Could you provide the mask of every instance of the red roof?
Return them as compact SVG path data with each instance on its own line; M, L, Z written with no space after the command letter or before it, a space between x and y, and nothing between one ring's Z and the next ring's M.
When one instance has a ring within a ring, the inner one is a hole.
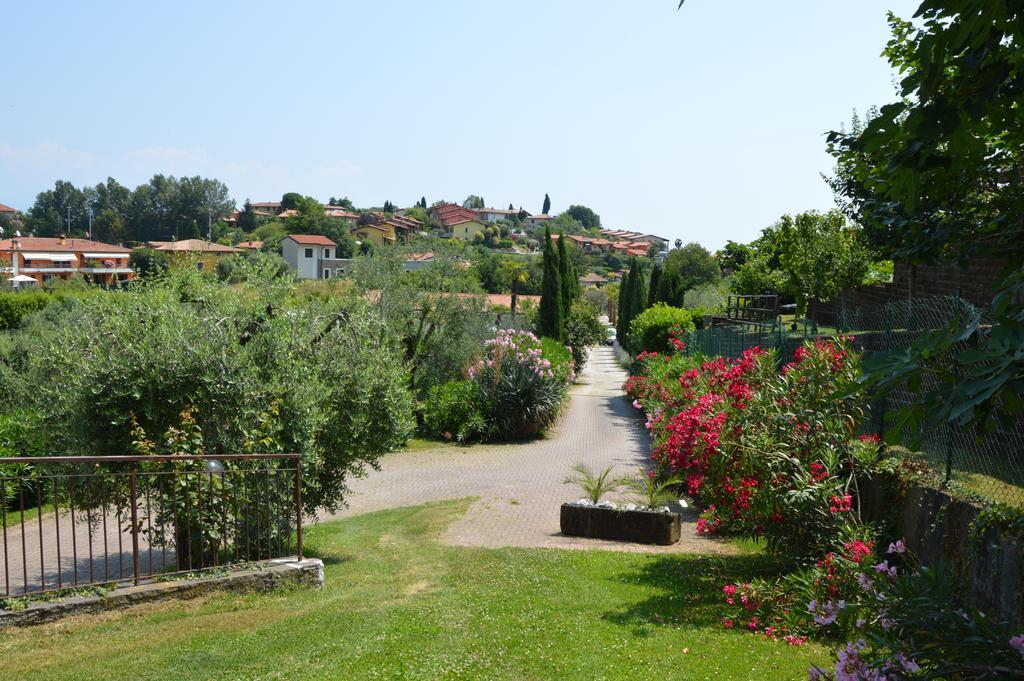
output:
M290 239L301 245L312 245L333 246L337 246L337 244L327 237L322 235L289 234L286 238Z
M0 204L0 213L13 213L17 212L17 210L13 208L3 204Z
M434 214L444 227L450 226L457 223L477 219L476 211L464 208L456 204L441 204L432 209Z
M17 240L19 244L18 250L33 252L55 251L60 252L103 252L131 254L131 249L86 239L71 238L63 239L52 237L22 237L14 239L6 239L0 240L0 251L14 251L13 241Z

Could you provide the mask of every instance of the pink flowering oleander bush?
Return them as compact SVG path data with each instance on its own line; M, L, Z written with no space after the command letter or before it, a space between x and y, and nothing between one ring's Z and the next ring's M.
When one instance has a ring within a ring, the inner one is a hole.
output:
M522 439L539 435L555 421L567 394L567 386L573 379L571 357L552 352L555 362L544 354L542 341L528 331L502 330L484 344L484 356L467 369L467 378L476 385L489 437L501 440Z
M859 373L859 358L845 338L807 342L797 350L794 360L779 370L775 354L754 347L735 360L684 357L680 354L645 353L636 358L639 369L624 388L646 414L654 443L653 460L663 474L680 474L686 481L686 493L700 500L704 508L697 529L703 533L727 533L765 539L770 550L809 563L841 545L858 523L851 490L854 469L878 457L878 443L851 436L864 410L859 398L844 396ZM682 340L673 335L673 346L682 349Z

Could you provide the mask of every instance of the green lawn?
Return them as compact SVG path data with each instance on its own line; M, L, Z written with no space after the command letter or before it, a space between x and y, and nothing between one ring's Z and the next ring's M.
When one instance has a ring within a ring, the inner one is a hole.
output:
M302 590L247 596L222 594L192 601L143 605L128 611L79 617L44 626L0 633L0 652L5 678L29 679L190 678L243 679L312 678L357 679L804 679L809 662L827 660L827 651L817 646L795 647L723 628L719 623L722 582L766 573L772 566L763 555L749 553L735 557L705 557L543 549L482 549L447 547L436 542L443 528L466 511L469 501L463 500L376 513L309 529L308 546L327 563L326 588L321 592Z

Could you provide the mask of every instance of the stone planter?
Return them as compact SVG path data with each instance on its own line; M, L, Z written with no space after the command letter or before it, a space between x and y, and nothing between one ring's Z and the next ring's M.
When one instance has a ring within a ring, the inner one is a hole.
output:
M560 518L561 534L649 544L670 545L680 541L680 514L643 510L625 510L565 503L561 505Z

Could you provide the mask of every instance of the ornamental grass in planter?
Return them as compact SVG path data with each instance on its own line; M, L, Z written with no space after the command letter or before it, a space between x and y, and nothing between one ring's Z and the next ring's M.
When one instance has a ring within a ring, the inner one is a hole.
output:
M678 501L669 488L681 480L657 480L644 474L634 478L613 477L611 466L598 473L581 464L576 464L565 483L579 485L586 496L578 501L562 504L560 511L560 531L566 535L655 544L670 545L679 541L681 524L679 514L670 511L667 504ZM639 503L620 505L602 500L603 495L627 485L633 490Z

